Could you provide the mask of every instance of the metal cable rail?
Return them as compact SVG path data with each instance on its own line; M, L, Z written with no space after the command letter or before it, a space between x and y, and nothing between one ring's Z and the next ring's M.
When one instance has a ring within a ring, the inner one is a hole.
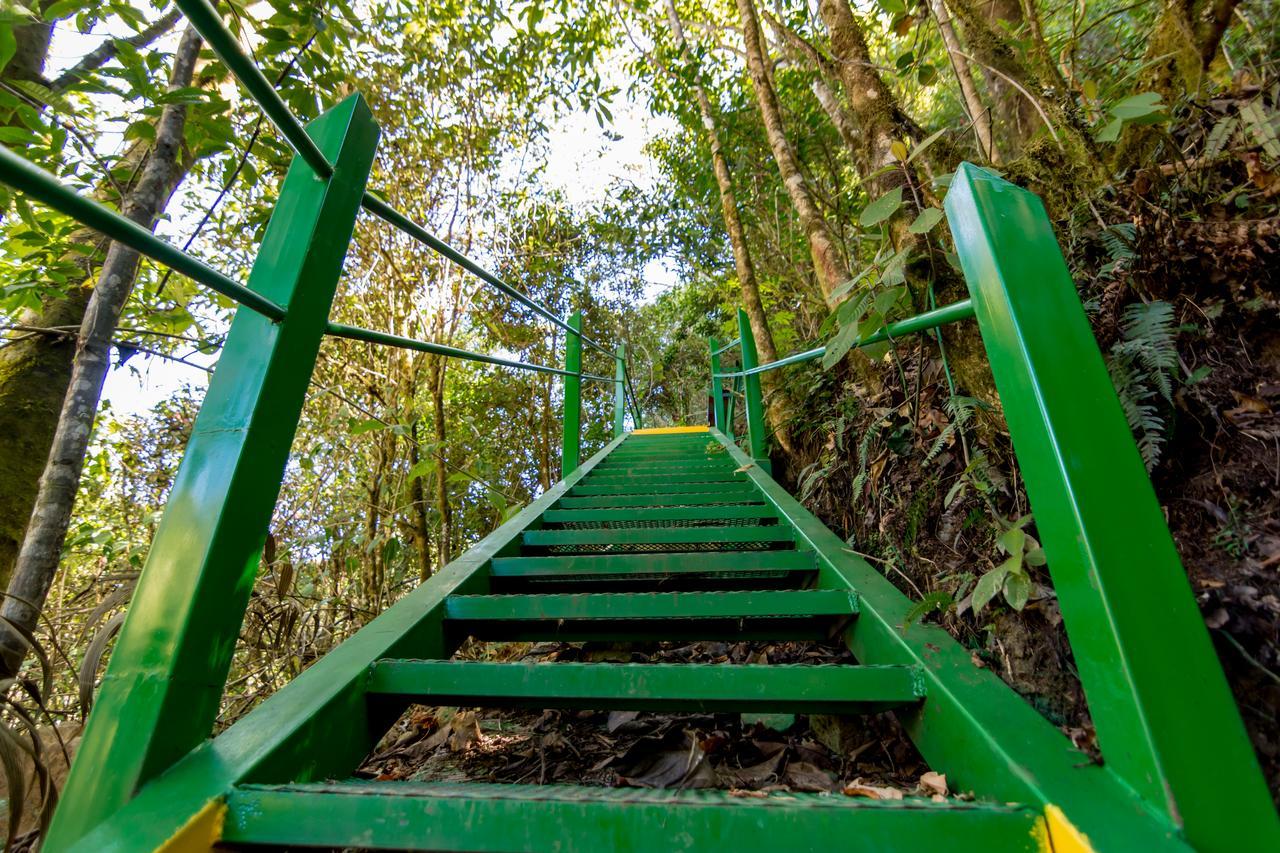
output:
M191 23L242 84L294 150L321 176L327 178L333 174L333 168L273 86L249 56L245 54L208 0L177 0L176 5L181 8ZM598 343L574 329L557 316L476 263L391 206L372 192L366 190L361 203L363 208L404 233L422 243L567 332L580 336L584 344L610 356L615 356Z
M142 226L97 201L80 195L54 176L0 144L0 180L28 196L178 272L228 298L277 322L285 319L287 309L178 248ZM335 169L254 62L243 51L208 0L176 0L190 22L241 83L302 160L322 178L331 178ZM405 216L367 189L360 202L364 209L453 262L594 349L616 360L616 355ZM513 360L391 334L331 323L326 329L326 334L523 370L609 382L616 380L592 374L571 374L563 369ZM633 415L639 423L639 415L633 408Z
M971 299L966 299L887 325L864 340L855 341L851 349L891 340L897 337L934 328L974 317L974 309ZM827 353L827 346L822 346L798 353L748 369L728 372L713 372L713 379L723 379L755 376L787 366L821 358ZM721 347L713 353L719 355L728 347Z

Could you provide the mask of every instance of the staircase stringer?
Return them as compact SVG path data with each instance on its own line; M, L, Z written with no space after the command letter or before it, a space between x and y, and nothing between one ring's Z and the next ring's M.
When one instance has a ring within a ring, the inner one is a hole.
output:
M906 664L918 667L925 679L927 700L919 710L894 712L932 768L945 773L953 790L974 791L980 798L1033 805L1041 810L1059 808L1098 849L1190 850L1149 806L1108 768L1096 764L996 675L976 664L973 656L942 628L917 621L903 631L912 602L883 575L850 548L717 429L710 433L741 467L783 521L795 531L798 546L813 549L819 563L818 587L856 591L860 609L858 618L845 629L844 640L861 664Z
M335 648L276 693L216 737L202 743L138 792L127 804L80 839L71 850L98 853L159 850L195 816L226 797L237 784L316 780L347 774L356 767L392 720L371 720L365 688L372 662L384 657L447 658L452 651L442 628L445 600L449 595L488 592L488 567L493 557L518 553L521 534L540 525L542 515L624 440L617 438L531 504Z

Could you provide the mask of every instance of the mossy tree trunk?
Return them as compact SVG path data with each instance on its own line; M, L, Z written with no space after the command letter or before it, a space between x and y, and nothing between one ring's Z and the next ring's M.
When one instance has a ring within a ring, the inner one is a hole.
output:
M781 108L770 74L758 18L753 0L736 0L742 28L747 67L752 81L766 135L785 188L800 221L809 245L815 276L824 299L830 308L836 306L830 295L841 284L850 278L848 263L829 224L825 220L813 190L784 128Z
M138 252L114 242L108 250L96 285L88 301L75 348L75 361L26 532L0 612L8 622L33 631L59 564L63 542L68 528L103 384L110 365L110 349L121 313L135 283L140 260ZM122 215L151 230L185 171L183 150L188 107L182 103L166 105L157 123L155 142L134 188L127 195L122 206ZM169 82L170 92L190 86L202 41L194 29L189 27L179 44ZM26 643L0 623L0 674L8 678L16 673L26 652Z
M742 299L762 363L777 360L778 354L759 289L755 268L736 196L732 175L720 134L715 112L705 88L698 79L692 86L709 147L721 205L721 211L730 244ZM778 444L789 457L794 453L788 421L791 411L790 397L779 383L776 373L767 373L760 377L767 405L766 414ZM671 32L686 62L693 61L674 0L667 0L667 13Z

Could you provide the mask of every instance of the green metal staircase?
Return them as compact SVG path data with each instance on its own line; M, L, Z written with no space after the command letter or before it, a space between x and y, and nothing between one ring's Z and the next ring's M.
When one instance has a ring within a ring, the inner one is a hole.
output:
M486 851L859 850L1280 851L1280 823L1046 214L1034 195L972 165L959 166L944 205L970 296L844 343L860 346L965 320L977 321L1035 517L1103 758L1088 757L940 627L909 619L913 601L810 514L770 476L759 375L825 355L821 347L761 365L744 314L736 342L709 342L712 427L639 430L643 415L630 389L625 346L608 349L583 333L580 314L561 318L458 252L366 188L380 131L358 93L303 127L205 0L176 2L296 151L247 284L236 282L0 146L0 181L240 303L42 850L49 851L188 851L262 846ZM321 340L327 335L561 377L563 430L562 481L226 730L210 738ZM739 798L727 792L358 781L351 775L409 704L895 714L924 758L973 801L873 801L812 793ZM531 364L334 322L328 318L356 217L362 210L442 255L566 333L564 367ZM857 665L789 666L476 663L450 660L461 642L483 640L841 639ZM614 389L613 441L579 465L583 382L604 383ZM608 359L613 376L583 372L587 349ZM732 436L738 398L746 422L745 449ZM723 370L720 357L739 349L738 370Z

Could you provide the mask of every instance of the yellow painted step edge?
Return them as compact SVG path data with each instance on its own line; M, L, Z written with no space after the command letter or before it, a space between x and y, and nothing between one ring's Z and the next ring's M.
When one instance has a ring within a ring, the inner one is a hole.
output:
M705 426L682 426L678 427L648 428L632 430L631 435L651 435L674 434L701 433L705 433L709 431L709 427Z
M219 798L210 801L167 840L156 849L155 853L213 853L215 845L221 838L227 807L224 799Z

